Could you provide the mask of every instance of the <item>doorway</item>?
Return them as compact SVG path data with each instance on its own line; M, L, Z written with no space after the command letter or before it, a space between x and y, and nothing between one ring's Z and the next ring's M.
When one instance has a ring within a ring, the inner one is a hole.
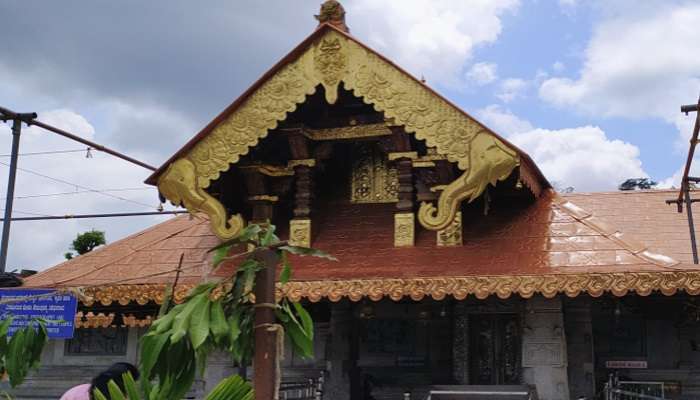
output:
M519 384L521 367L520 362L520 332L517 314L472 314L469 318L469 371L470 385L498 385Z

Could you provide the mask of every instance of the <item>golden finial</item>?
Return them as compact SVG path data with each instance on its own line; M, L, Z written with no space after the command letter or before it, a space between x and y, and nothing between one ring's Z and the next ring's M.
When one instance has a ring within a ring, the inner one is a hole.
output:
M315 18L319 21L319 25L324 23L328 23L345 32L349 33L349 29L345 23L345 11L341 3L336 0L326 0L321 6L319 15L315 15Z

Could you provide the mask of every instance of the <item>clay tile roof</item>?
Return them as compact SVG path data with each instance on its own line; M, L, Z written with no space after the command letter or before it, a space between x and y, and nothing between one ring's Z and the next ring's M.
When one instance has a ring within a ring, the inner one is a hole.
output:
M188 215L175 217L145 230L62 263L25 279L25 286L44 287L85 286L120 283L127 284L159 283L172 282L180 255L184 253L180 282L195 283L199 281L202 275L202 262L205 258L206 251L219 242L208 230L208 221L200 219L191 219ZM171 271L165 275L161 273Z
M464 214L464 245L460 247L435 247L435 232L419 230L414 248L397 248L393 246L393 205L370 205L330 204L319 212L314 246L337 256L338 262L295 256L293 281L279 292L293 298L307 297L313 300L349 297L353 299L410 296L418 299L428 294L438 299L448 294L460 298L473 294L481 298L493 294L505 297L515 292L526 297L538 292L548 295L564 292L570 295L586 292L597 296L608 290L620 296L631 290L645 295L656 289L670 295L678 289L700 294L700 268L689 264L689 245L685 220L663 201L671 192L608 193L542 196L534 205L493 210L487 217L479 209ZM162 298L163 283L172 283L180 255L184 254L181 298L187 288L210 272L210 256L206 251L219 242L210 231L206 220L179 216L132 236L51 268L27 279L26 286L48 287L101 285L90 289L88 302L99 301L105 304L135 300L141 303ZM234 267L225 265L218 273L225 275Z
M683 263L688 264L692 263L692 256L686 212L678 213L675 205L666 205L665 200L677 198L678 190L649 190L647 191L620 191L604 193L575 193L563 195L564 198L590 211L600 218L618 227L626 234L648 245L650 250L665 254ZM700 225L696 219L696 232Z

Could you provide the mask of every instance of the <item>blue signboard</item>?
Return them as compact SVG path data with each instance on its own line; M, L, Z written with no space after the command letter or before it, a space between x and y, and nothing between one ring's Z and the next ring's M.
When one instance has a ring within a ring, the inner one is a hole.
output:
M46 326L49 337L57 339L68 339L73 337L74 323L77 306L77 299L71 294L58 294L55 290L45 289L0 289L0 320L4 320L8 316L12 316L13 320L9 329L10 336L18 329L27 325L32 318L42 318L49 321Z

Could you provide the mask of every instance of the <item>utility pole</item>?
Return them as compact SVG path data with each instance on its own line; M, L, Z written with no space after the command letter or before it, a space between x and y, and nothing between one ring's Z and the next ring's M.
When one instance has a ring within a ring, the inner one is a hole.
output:
M0 117L5 121L9 119L13 120L12 131L12 143L10 168L7 186L7 192L5 205L2 238L0 244L0 273L5 273L6 267L7 255L13 204L16 175L18 159L19 146L22 124L23 122L29 125L37 117L37 113L8 113L3 109L3 113Z
M681 181L681 188L676 199L666 201L667 204L676 204L679 213L683 212L683 205L685 203L689 229L689 233L691 244L691 248L694 264L699 264L699 257L696 239L695 226L692 211L692 204L700 200L691 198L690 183L696 184L700 182L700 177L689 176L694 156L696 145L700 142L699 138L700 132L700 97L696 104L682 105L681 112L687 115L691 112L697 112L694 126L690 141L690 145L686 163Z
M274 397L276 391L279 371L278 362L278 338L279 332L273 328L276 321L274 309L275 300L275 280L276 268L280 260L280 257L277 250L270 248L263 248L256 251L255 258L263 264L263 268L256 274L255 290L255 303L259 306L255 308L254 337L255 341L254 352L254 377L253 381L255 396L255 400L278 400Z
M34 125L62 136L124 160L152 171L157 169L150 165L118 152L94 142L81 138L71 133L44 123L36 119L37 113L17 113L6 108L0 106L0 120L6 123L9 119L13 121L12 132L12 145L11 158L3 223L2 238L0 244L0 273L4 273L6 269L7 253L12 215L13 200L19 148L19 143L21 132L21 124Z

